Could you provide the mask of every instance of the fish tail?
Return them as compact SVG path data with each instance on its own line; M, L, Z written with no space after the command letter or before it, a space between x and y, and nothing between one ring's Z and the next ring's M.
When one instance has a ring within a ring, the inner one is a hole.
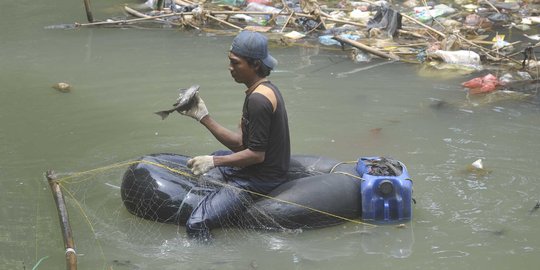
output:
M156 112L154 113L160 116L161 116L162 120L163 120L168 117L169 113L170 112L164 111L158 111L160 112Z

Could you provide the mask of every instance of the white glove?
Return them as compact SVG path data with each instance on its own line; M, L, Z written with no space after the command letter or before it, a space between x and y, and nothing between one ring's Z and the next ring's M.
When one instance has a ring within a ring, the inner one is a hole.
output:
M200 122L202 118L209 114L205 104L203 100L199 96L199 95L198 91L195 95L194 99L194 103L191 107L190 109L183 111L178 111L180 114L185 115L191 117Z
M214 161L213 156L206 155L204 156L197 156L193 158L188 160L187 165L196 176L200 175L205 173L216 166L214 166Z

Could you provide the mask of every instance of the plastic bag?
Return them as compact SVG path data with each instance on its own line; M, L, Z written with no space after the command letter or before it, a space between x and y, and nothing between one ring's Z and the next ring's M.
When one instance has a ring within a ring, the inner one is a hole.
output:
M257 2L251 2L246 6L245 10L248 11L256 11L272 13L277 13L281 12L281 10L277 8L270 6L265 5Z
M215 4L228 5L238 7L243 6L245 4L244 0L212 0L211 3Z
M373 18L368 21L367 26L368 31L373 28L386 29L389 37L393 37L397 34L398 30L402 28L402 15L398 12L392 9L382 7L384 8L379 9Z
M349 14L349 18L354 21L359 22L368 22L370 18L370 12L358 10L359 9L355 9Z
M336 41L338 40L333 39L333 35L323 35L318 37L319 41L321 44L329 46L334 45L340 45L340 42ZM360 39L360 36L356 35L345 34L341 34L340 37L346 38L352 40L356 40Z
M486 76L474 78L470 80L463 83L462 84L463 87L469 88L469 93L472 94L476 94L492 92L492 91L496 90L497 86L502 85L503 85L503 82L502 82L495 76L491 74L487 74Z
M271 6L273 4L271 0L246 0L245 2L248 4L252 3L256 3L268 6Z
M475 52L466 50L450 51L437 50L430 55L436 56L440 58L445 62L451 64L467 65L476 66L480 66L480 56Z

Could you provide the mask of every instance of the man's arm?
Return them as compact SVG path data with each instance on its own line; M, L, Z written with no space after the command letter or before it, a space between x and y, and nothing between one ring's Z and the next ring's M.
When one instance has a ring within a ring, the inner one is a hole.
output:
M198 156L188 160L187 165L192 171L196 175L200 175L205 173L209 170L217 166L245 167L251 165L263 162L265 158L265 152L261 152L253 151L249 149L246 149L229 155L223 156L209 156L211 155Z
M229 155L223 156L214 156L213 162L215 166L227 166L238 167L242 168L251 165L261 163L265 160L265 152L254 151L249 149L245 149L243 150Z
M234 132L224 127L217 122L209 115L207 115L201 119L200 123L204 125L213 135L217 140L232 151L237 152L241 151L245 149L242 142L242 137L241 130L238 132Z

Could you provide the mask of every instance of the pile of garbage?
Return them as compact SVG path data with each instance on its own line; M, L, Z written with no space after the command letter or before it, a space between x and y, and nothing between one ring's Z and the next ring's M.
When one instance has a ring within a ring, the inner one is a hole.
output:
M179 27L232 35L244 29L266 33L271 40L282 45L302 45L315 43L322 48L333 47L349 50L352 61L361 62L377 57L390 60L424 64L437 69L456 69L474 72L485 70L507 70L516 80L539 80L539 63L536 57L535 49L540 46L540 36L538 32L540 21L540 0L467 0L445 1L410 0L402 1L359 1L345 0L322 2L315 0L148 0L144 5L136 7L125 6L126 18L80 24L76 26L117 26L124 27L141 23L163 27ZM478 93L485 93L504 84L491 81L472 88Z

